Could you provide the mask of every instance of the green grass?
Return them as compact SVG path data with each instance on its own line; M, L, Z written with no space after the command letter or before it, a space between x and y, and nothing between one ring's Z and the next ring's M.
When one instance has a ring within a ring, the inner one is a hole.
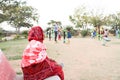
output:
M18 40L15 40L3 42L0 42L0 48L8 59L11 60L16 60L21 59L21 57L25 48L26 47L28 43L27 39L22 39Z
M18 60L22 58L22 55L15 55L17 56L11 56L7 58L10 60Z

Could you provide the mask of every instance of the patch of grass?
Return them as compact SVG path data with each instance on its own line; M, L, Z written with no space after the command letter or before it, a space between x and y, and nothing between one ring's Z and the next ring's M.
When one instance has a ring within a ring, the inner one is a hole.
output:
M5 51L7 49L5 48L1 48L2 51Z
M22 58L22 56L20 55L16 55L18 56L11 56L7 58L10 60L18 60Z
M18 40L14 40L2 42L0 42L0 48L8 59L10 60L14 60L21 59L21 57L25 48L26 47L28 43L27 39L22 39Z

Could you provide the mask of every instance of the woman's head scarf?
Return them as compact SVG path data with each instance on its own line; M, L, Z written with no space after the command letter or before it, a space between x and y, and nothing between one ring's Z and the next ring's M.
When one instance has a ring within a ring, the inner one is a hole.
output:
M44 38L44 34L42 28L39 26L35 26L31 28L28 34L28 41L34 40L38 41L43 42Z
M26 48L25 49L23 53L22 60L22 67L24 67L28 66L32 64L40 63L41 62L45 59L47 55L46 50L46 46L42 43L44 39L43 31L41 27L39 26L35 26L34 28L33 26L29 32L28 37L28 41L30 41Z

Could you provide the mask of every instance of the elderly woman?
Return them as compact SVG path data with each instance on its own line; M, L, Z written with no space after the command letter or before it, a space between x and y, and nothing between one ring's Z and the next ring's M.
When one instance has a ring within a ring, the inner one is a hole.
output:
M48 57L46 52L46 48L44 44L43 45L44 35L42 28L39 26L34 26L36 27L32 27L28 34L28 39L29 43L23 53L21 65L24 77L24 80L43 80L51 76L57 75L59 76L61 80L64 80L64 74L62 70L62 67L59 65L53 60L49 58Z

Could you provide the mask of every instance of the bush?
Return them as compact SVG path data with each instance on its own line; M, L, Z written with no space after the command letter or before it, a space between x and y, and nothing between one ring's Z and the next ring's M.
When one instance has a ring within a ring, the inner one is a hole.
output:
M109 33L114 35L115 37L115 31L116 30L112 29L108 31L110 32Z
M70 33L74 36L78 36L79 35L79 31L78 30L74 30Z
M83 37L87 36L88 32L87 30L82 30L81 33L82 38Z
M28 35L28 31L26 30L27 31L23 31L22 34L26 39Z
M19 39L20 39L20 35L16 35L14 38L14 40Z

